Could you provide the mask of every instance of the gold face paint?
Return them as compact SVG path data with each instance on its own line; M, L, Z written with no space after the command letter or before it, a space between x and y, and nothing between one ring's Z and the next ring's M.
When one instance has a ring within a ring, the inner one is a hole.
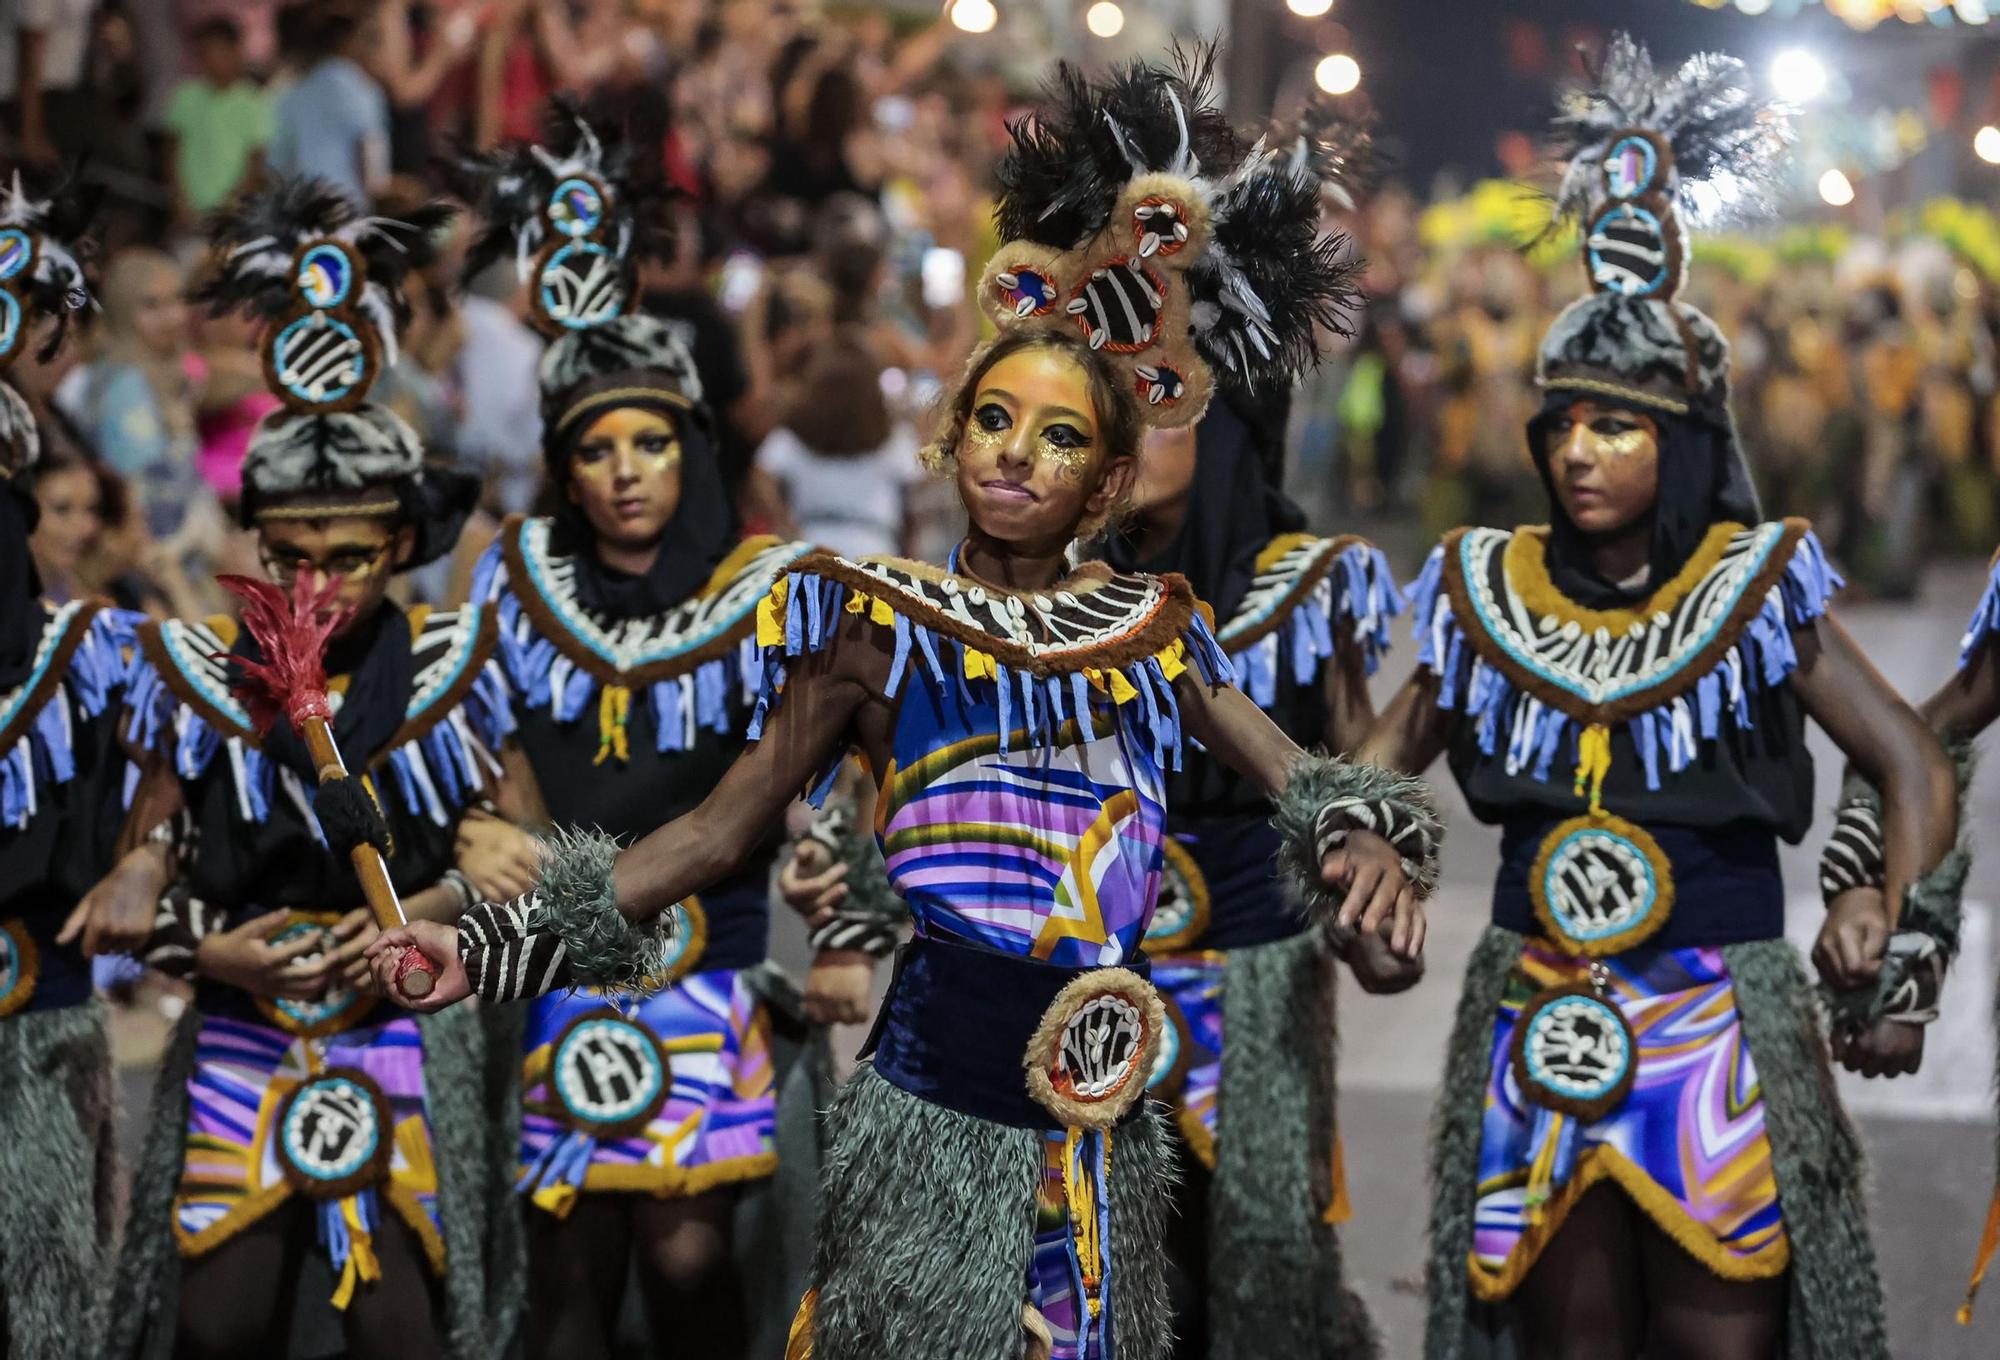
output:
M1598 450L1606 456L1622 458L1644 451L1653 444L1655 438L1651 431L1643 427L1635 427L1612 434L1604 434L1591 429L1590 433Z
M676 424L666 415L646 408L620 407L605 412L590 425L570 456L567 492L571 501L581 509L600 542L635 548L657 541L680 501L683 449Z
M1000 401L982 400L968 422L962 439L967 450L991 455L1013 446L1022 425L1040 422L1034 433L1033 456L1038 463L1046 463L1057 478L1080 483L1092 467L1096 447L1089 432L1069 412L1024 411L1018 419Z

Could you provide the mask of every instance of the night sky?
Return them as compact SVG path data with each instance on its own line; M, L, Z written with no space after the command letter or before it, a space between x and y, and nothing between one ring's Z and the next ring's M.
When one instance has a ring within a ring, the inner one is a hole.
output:
M1696 49L1717 47L1744 58L1761 77L1772 55L1788 46L1808 46L1850 79L1857 102L1922 104L1925 70L1939 63L1959 63L1977 107L1988 101L1985 77L2000 54L2000 19L1983 29L1914 27L1892 20L1869 34L1856 34L1815 5L1790 18L1744 16L1733 9L1709 11L1683 0L1338 0L1325 20L1303 21L1283 10L1282 0L1236 0L1236 24L1275 13L1272 47L1303 54L1343 47L1360 59L1366 91L1381 114L1381 129L1408 180L1420 187L1442 170L1472 179L1501 172L1494 145L1502 129L1536 132L1547 123L1553 78L1573 63L1572 48L1579 36L1598 42L1616 27L1626 27L1650 45L1657 61L1670 68ZM1300 54L1290 78L1301 79L1312 58Z

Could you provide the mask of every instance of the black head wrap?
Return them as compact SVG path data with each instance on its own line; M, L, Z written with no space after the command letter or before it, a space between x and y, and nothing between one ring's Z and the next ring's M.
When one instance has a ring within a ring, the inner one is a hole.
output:
M1253 398L1231 387L1223 389L1196 426L1196 465L1184 517L1171 543L1143 560L1126 534L1114 529L1106 542L1105 559L1119 571L1174 572L1187 576L1197 593L1223 622L1235 611L1254 581L1256 557L1275 536L1304 529L1306 515L1278 489L1288 394Z
M1549 497L1550 535L1547 561L1554 584L1567 598L1587 608L1616 607L1648 596L1682 568L1713 525L1721 522L1756 523L1762 518L1759 501L1730 420L1702 414L1672 415L1642 403L1554 389L1526 428L1530 452ZM1659 480L1646 580L1630 588L1608 580L1594 569L1590 538L1570 521L1555 492L1549 469L1546 433L1553 420L1578 400L1632 410L1657 424Z
M38 519L38 506L31 492L14 476L0 476L0 690L10 689L22 683L30 674L41 636L44 616L40 604L41 584L28 543Z

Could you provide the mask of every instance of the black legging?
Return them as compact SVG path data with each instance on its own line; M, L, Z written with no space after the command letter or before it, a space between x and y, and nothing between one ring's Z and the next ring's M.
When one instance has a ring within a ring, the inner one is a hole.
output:
M529 1207L530 1289L527 1360L611 1360L631 1254L637 1252L642 1295L652 1336L678 1360L742 1360L747 1346L745 1306L732 1252L732 1223L738 1191L732 1186L689 1198L661 1199L638 1193L583 1193L565 1218Z
M304 1258L316 1241L314 1205L293 1199L206 1254L183 1262L175 1356L179 1360L260 1360L285 1353ZM437 1317L438 1290L415 1233L386 1207L372 1236L382 1278L359 1285L341 1319L348 1355L355 1360L445 1360Z
M1788 1295L1788 1278L1738 1282L1717 1277L1665 1234L1615 1185L1603 1181L1583 1194L1514 1294L1525 1335L1525 1360L1690 1360L1776 1360L1783 1335Z

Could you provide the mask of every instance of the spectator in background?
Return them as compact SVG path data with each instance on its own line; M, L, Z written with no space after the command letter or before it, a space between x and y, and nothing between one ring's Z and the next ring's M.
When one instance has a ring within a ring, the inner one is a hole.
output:
M159 553L162 583L181 605L219 550L224 527L216 501L203 480L198 460L194 396L204 368L190 347L182 272L170 257L149 248L130 248L111 258L98 291L103 323L95 359L71 379L77 389L71 409L86 440L136 489L139 519Z
M527 323L527 286L518 280L512 261L500 261L475 278L458 305L462 334L454 369L462 414L457 443L459 465L480 474L485 486L484 507L497 514L528 513L539 488L542 463L539 367L544 340Z
M902 554L908 544L907 499L910 487L923 478L917 435L909 425L892 421L882 388L883 366L860 337L844 330L812 356L783 424L758 449L752 476L752 502L789 537L803 538L847 557Z
M52 163L64 152L76 149L69 139L87 126L89 93L84 82L97 0L0 0L0 99L5 101L15 154L31 163Z
M389 172L390 128L388 102L383 90L361 65L358 56L365 49L367 29L356 9L341 0L309 0L292 8L280 30L292 44L285 57L300 74L277 99L268 162L275 173L321 178L343 190L356 204L368 204L386 185Z
M45 600L62 605L90 592L81 574L83 565L101 531L99 478L89 462L71 449L49 450L30 470L30 485L40 513L29 544Z
M197 416L201 473L204 481L226 505L233 505L240 496L241 469L251 436L264 416L282 405L265 383L257 340L261 323L239 311L219 316L202 316L196 323L197 347L205 373Z
M272 111L268 95L246 75L241 29L232 19L218 15L199 22L190 36L197 74L178 83L170 97L165 116L176 229L193 232L204 218L262 175L264 151L272 137Z

